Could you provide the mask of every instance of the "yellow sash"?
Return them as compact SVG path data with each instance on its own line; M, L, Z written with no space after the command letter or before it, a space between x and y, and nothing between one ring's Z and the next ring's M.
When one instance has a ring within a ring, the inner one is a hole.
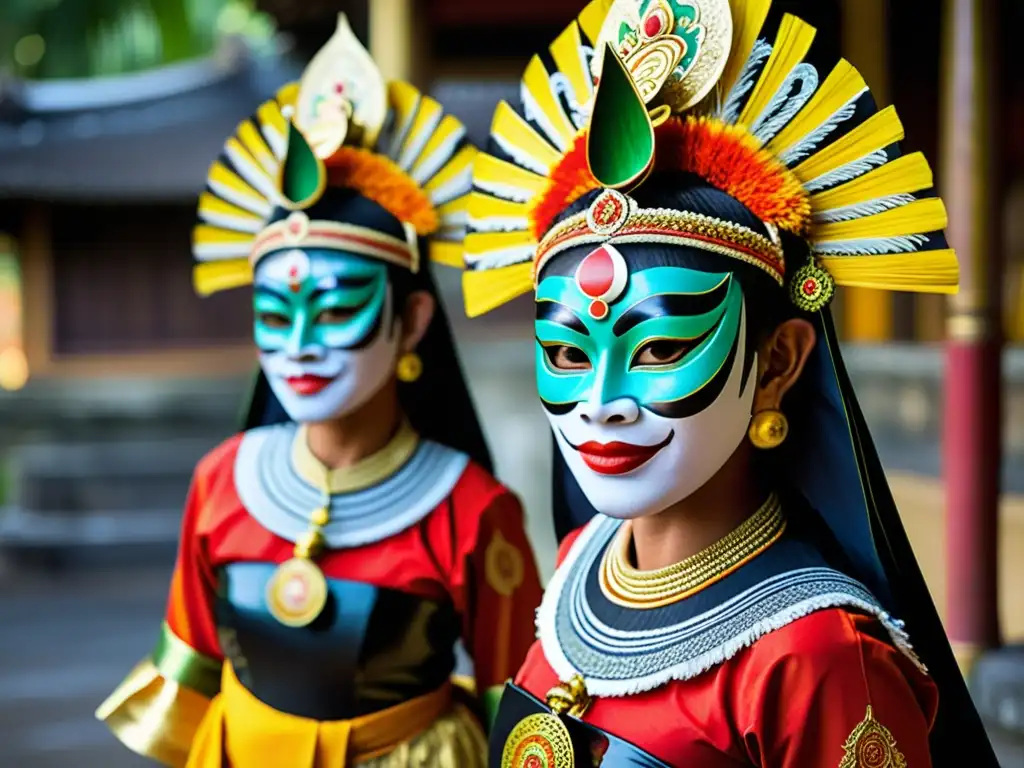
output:
M431 693L372 714L348 720L318 721L280 712L260 701L239 682L230 663L224 663L221 692L213 699L193 741L186 768L262 768L266 766L285 768L343 768L386 754L430 728L437 720L452 711L452 685L446 684Z

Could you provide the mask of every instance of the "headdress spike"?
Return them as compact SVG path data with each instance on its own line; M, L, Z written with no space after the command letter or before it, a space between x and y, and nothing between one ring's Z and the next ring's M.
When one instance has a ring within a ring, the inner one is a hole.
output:
M587 140L587 163L595 179L604 187L614 189L628 188L637 184L649 173L653 164L655 140L654 129L644 101L628 71L608 42L606 48L592 110Z
M327 174L323 162L316 154L299 129L289 119L286 154L280 170L279 187L282 205L291 210L300 210L310 207L320 199L326 187Z

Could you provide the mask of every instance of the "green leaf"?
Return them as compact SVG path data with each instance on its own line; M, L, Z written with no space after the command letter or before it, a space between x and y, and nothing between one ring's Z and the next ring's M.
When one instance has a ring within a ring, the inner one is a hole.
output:
M600 77L592 111L587 142L587 158L590 169L597 181L605 187L618 189L633 185L644 178L652 166L654 157L654 130L645 105L630 75L609 43L604 52Z
M293 210L304 209L315 203L322 195L326 182L326 169L306 140L302 133L289 121L287 150L281 173L281 191L288 207Z

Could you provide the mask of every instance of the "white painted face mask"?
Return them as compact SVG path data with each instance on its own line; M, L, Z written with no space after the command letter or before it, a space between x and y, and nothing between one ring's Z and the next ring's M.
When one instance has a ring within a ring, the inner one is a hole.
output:
M598 511L612 517L628 519L657 513L694 493L718 472L746 438L755 387L754 363L747 350L746 313L740 285L728 274L710 274L677 267L658 267L634 272L622 297L598 320L590 312L590 301L578 290L576 278L559 276L545 277L537 288L537 387L562 454L585 496Z
M254 278L255 341L260 352L260 363L272 390L291 419L297 422L320 422L354 412L372 398L394 376L400 343L400 327L394 319L393 299L385 265L357 256L333 252L293 250L269 255L258 264Z

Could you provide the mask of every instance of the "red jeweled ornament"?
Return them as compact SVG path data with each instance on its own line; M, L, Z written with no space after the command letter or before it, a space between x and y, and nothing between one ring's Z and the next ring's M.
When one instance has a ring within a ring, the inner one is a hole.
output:
M596 298L604 295L612 286L615 277L614 272L615 266L608 248L603 247L590 253L579 266L577 274L577 282L582 292L587 296Z
M605 189L592 202L587 212L587 222L589 227L595 234L610 235L622 228L628 219L632 208L631 201L622 193L612 189Z
M791 299L798 308L807 312L817 312L825 308L834 296L835 290L835 282L831 275L815 261L811 261L798 269L791 279L790 287Z
M604 320L610 313L609 304L619 298L626 287L628 280L628 269L623 257L614 246L606 244L586 256L576 270L575 279L578 288L582 294L591 300L588 310L591 317L597 320Z
M595 319L602 320L607 317L610 310L607 302L596 300L589 305L588 310L589 314Z
M648 39L652 39L662 34L668 30L669 26L669 20L665 10L659 7L652 10L644 19L642 23L642 29L644 34Z

